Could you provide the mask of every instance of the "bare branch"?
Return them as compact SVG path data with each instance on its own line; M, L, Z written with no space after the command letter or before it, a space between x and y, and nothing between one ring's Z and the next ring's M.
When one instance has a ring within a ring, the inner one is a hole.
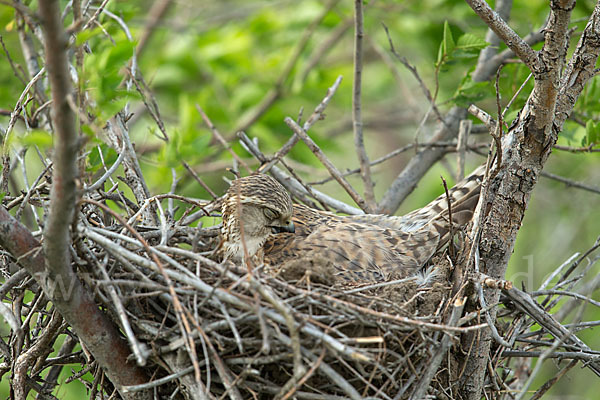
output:
M148 13L148 20L144 28L142 33L139 38L136 50L137 57L139 58L146 48L146 46L159 23L164 17L168 11L173 2L172 0L155 0L152 5Z
M207 115L204 111L200 106L201 105L196 104L196 109L200 114L203 120L212 133L214 138L223 146L223 148L227 150L237 162L245 168L247 172L251 172L249 166L234 152Z
M246 116L241 118L236 125L234 132L244 131L261 117L282 95L285 89L284 84L291 74L295 65L299 59L303 51L306 47L315 30L332 8L336 5L339 0L330 0L323 11L311 23L306 29L302 37L294 49L293 53L274 85L274 86L253 109L248 112Z
M287 116L285 119L286 124L294 131L294 133L300 137L328 170L330 173L346 191L356 203L363 211L368 212L369 208L368 204L367 204L345 179L335 165L330 161L316 144L298 124L294 120Z
M322 118L325 110L331 99L336 92L342 80L342 76L340 75L328 90L326 95L303 125L304 131L308 131L316 122ZM279 160L287 154L300 139L298 135L294 134L292 136L272 158L269 162L261 166L260 171L264 173L268 172Z
M272 175L288 190L294 195L305 196L311 194L320 202L325 204L339 211L352 215L356 215L365 214L362 210L348 205L345 203L316 190L312 189L310 194L308 191L300 182L286 174L278 168L274 166L271 170ZM248 151L256 157L262 162L266 162L266 158L262 152L258 148L243 132L239 132L238 136L240 140L244 145Z
M561 126L571 113L577 99L583 90L584 85L595 75L595 67L600 51L600 3L597 2L570 60L565 69L560 85L560 89L556 113L557 123Z
M469 5L482 20L493 30L495 34L503 40L507 45L535 74L541 72L541 66L540 61L535 51L517 34L512 30L500 15L490 8L488 4L483 0L465 0Z
M600 187L589 185L569 179L552 173L546 171L542 171L541 176L554 180L558 181L563 183L569 187L573 187L581 189L595 193L600 194Z
M83 287L71 267L69 250L70 242L69 228L72 223L75 209L76 192L78 141L74 115L67 100L72 95L66 50L67 38L62 27L58 2L40 2L39 7L45 31L45 52L52 92L53 124L55 129L54 146L54 169L49 212L44 233L44 248L45 260L39 251L34 257L28 256L22 261L25 266L35 259L39 264L29 266L30 274L40 272L44 275L36 277L57 308L85 343L117 387L124 385L144 382L148 378L136 366L126 363L126 359L130 353L111 321L97 308L88 290ZM8 243L2 243L4 248L11 249L17 258L39 246L34 239L29 241L28 249L16 248ZM0 213L5 214L2 219L13 227L15 235L25 236L29 234L12 219L5 210L1 209ZM73 286L70 293L55 291L51 286L56 284L58 279ZM1 240L11 240L8 235Z
M353 103L352 114L353 123L354 141L355 147L360 165L361 173L361 177L363 181L365 198L365 202L368 207L365 211L372 212L376 204L373 189L369 159L365 148L363 134L363 127L361 111L362 72L363 40L364 35L363 24L363 13L362 0L355 0L355 26L354 49L354 68L353 95L352 99Z

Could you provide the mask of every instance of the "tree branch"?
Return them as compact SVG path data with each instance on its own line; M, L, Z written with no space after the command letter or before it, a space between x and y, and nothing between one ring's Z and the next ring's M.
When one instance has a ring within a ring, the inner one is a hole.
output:
M47 295L92 353L117 388L123 385L144 382L147 378L141 370L126 362L130 352L112 322L99 310L90 293L81 283L71 267L70 252L70 227L74 216L78 174L77 164L78 140L74 114L70 107L68 100L72 93L67 56L67 37L62 26L59 3L55 1L40 1L39 12L43 22L46 60L52 95L52 118L55 131L54 140L54 165L49 214L44 232L44 253L40 251L40 246L27 230L9 215L6 210L0 208L0 219L3 225L2 246L10 252L38 281ZM58 283L62 289L68 284L67 290L56 290Z
M509 131L502 139L502 150L503 168L489 183L487 195L480 200L488 213L484 220L480 242L473 244L479 248L486 274L494 278L503 277L514 246L517 234L533 189L539 177L541 169L548 157L563 125L565 119L556 119L558 93L567 90L559 85L566 83L564 79L561 83L560 74L568 45L567 36L567 26L574 1L567 1L564 6L551 1L551 16L545 31L546 42L540 54L541 67L546 72L540 76L539 71L533 71L536 80L533 92ZM472 334L465 338L465 343L478 340L471 350L474 355L466 361L465 371L460 385L463 399L480 399L487 358L479 355L489 354L491 335L487 330L477 340ZM594 65L600 52L597 27L598 10L597 6L584 33L591 34L587 39L593 42L586 50L586 60ZM563 108L563 113L570 113L577 97L583 88L583 84L571 89L570 95L573 100L568 107ZM486 303L493 304L497 302L499 297L499 290L489 290L486 294ZM495 318L496 310L492 309L489 313L493 322Z
M490 7L484 0L465 0L473 10L489 27L535 74L542 71L542 66L536 53L517 33L512 30L501 16L493 10Z
M369 159L365 148L363 134L363 127L361 111L362 67L364 28L363 27L363 13L362 0L355 0L355 26L354 49L354 60L353 101L352 116L355 147L360 165L361 175L364 187L365 201L368 207L367 212L372 212L376 204L373 189Z
M389 214L393 214L408 195L413 191L417 184L434 163L438 161L446 152L440 148L425 148L417 153L408 163L396 178L384 195L379 204L377 212ZM442 121L438 123L436 130L429 142L447 141L457 136L460 121L466 118L467 114L463 108L454 107L447 114ZM494 56L493 52L488 50L480 53L477 66L473 74L473 80L478 83L489 79L495 72L504 58ZM509 14L504 1L499 1L497 5L503 14ZM529 39L533 42L539 39L539 35L531 35ZM485 38L489 38L489 33Z
M365 212L369 209L368 205L345 179L337 168L330 162L322 151L300 126L292 119L290 117L286 117L284 121L294 132L294 133L300 137L331 174L346 191L360 208Z

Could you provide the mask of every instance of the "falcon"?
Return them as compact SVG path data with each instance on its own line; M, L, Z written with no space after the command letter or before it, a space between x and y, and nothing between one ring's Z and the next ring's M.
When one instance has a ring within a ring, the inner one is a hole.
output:
M225 195L222 206L222 217L223 221L221 231L224 258L239 263L248 257L261 264L263 256L262 248L269 235L285 232L294 234L295 228L292 220L293 206L290 196L280 183L268 175L258 174L234 180Z
M342 216L319 210L300 204L293 204L289 195L282 185L270 176L259 174L234 180L225 197L222 208L223 221L222 236L225 258L237 262L250 258L258 264L263 263L272 266L279 266L299 260L324 260L332 266L334 283L354 285L376 283L413 276L423 268L432 256L448 242L450 235L450 218L447 195L443 194L424 207L403 216L373 215L360 215ZM452 210L452 224L458 228L468 223L478 202L484 166L483 166L448 191Z

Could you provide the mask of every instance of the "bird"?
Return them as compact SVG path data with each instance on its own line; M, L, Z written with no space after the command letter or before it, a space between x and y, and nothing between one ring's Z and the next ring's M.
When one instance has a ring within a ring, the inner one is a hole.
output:
M222 202L222 223L221 234L223 258L238 263L248 258L260 263L262 262L262 248L269 235L286 232L294 234L295 228L292 220L293 208L290 196L280 183L270 176L263 174L257 174L233 180Z
M412 276L422 270L431 257L450 241L450 215L447 202L449 196L452 210L452 224L457 228L466 225L471 219L478 200L485 166L481 166L448 191L448 196L444 193L425 206L402 216L371 214L345 216L312 208L302 204L293 204L288 193L282 185L269 175L258 174L236 179L225 195L222 211L223 218L222 235L226 258L236 261L244 260L246 255L255 262L273 266L296 265L294 261L320 260L330 266L332 283L350 286L383 282Z

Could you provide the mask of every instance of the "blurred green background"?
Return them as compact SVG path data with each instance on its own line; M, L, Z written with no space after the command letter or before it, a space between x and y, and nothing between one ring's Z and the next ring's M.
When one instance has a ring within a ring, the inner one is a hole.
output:
M352 138L351 111L353 63L353 1L249 1L235 0L203 1L181 0L172 3L163 18L159 20L138 59L138 67L156 100L169 140L161 140L159 130L134 89L129 92L119 85L125 75L124 69L151 20L150 1L110 1L106 8L128 26L135 42L130 42L116 19L104 14L98 19L102 25L78 35L77 40L87 46L84 65L78 74L94 104L98 127L129 100L133 117L129 124L147 182L153 194L169 192L172 180L171 167L178 173L178 194L206 199L210 196L191 178L180 163L184 159L219 195L227 187L222 177L232 177L224 169L232 165L232 157L215 141L195 107L200 105L224 137L232 143L234 151L255 168L257 164L233 138L242 126L251 137L257 137L264 153L273 154L291 135L283 117L309 116L339 74L345 78L326 111L326 117L308 132L341 170L358 167ZM455 43L462 37L481 43L487 29L462 0L386 1L366 2L363 83L363 114L366 145L372 161L396 148L412 143L429 106L416 80L392 57L382 23L388 27L397 52L417 68L426 85L434 93L438 82L437 104L444 113L452 106L473 103L496 116L492 82L474 85L470 78L478 51L453 52L440 58L440 46L451 35ZM537 288L545 276L573 254L590 248L600 233L598 194L569 187L555 181L541 179L532 196L506 277L520 287L522 281L529 291ZM568 121L558 143L576 147L595 141L593 134L600 109L597 77L581 96L574 114L581 123ZM555 151L545 170L600 187L599 153L584 154ZM434 167L400 208L398 215L422 206L442 192L440 174L451 180L457 156L450 153L443 162ZM596 398L600 381L586 369L575 367L551 390L549 398ZM540 27L548 12L547 1L514 1L510 25L522 36ZM11 112L23 88L3 54L0 64L0 124L6 128ZM326 171L302 142L297 144L288 157L289 163L309 182L328 177ZM14 62L24 66L13 8L0 4L1 36ZM409 151L373 168L378 200L414 152ZM500 84L504 106L529 74L521 64L510 64L502 70ZM51 142L43 132L27 132L21 123L15 129L16 140L49 148ZM62 399L81 399L87 394L82 383L63 385L54 395ZM581 0L574 11L572 26L582 28L595 3ZM278 82L275 102L248 127L247 122ZM530 81L507 114L508 123L524 103L532 86ZM317 188L345 201L352 202L334 182ZM432 113L418 133L420 142L428 139L436 124ZM534 389L557 371L554 361L547 361ZM593 329L579 334L593 349L600 349L600 341ZM484 159L471 153L468 157L467 173ZM100 167L99 157L91 153L87 169L92 172ZM7 398L9 373L0 382L0 398ZM28 174L33 180L41 170L32 156ZM589 306L584 319L600 320L600 314ZM108 164L116 157L115 152L101 145ZM362 191L360 178L352 175L349 181ZM62 379L80 366L65 366ZM476 135L471 141L489 141L488 135ZM36 1L23 2L35 11ZM2 325L0 332L5 336L9 330ZM73 23L69 12L64 24ZM589 274L598 274L597 265ZM102 143L91 137L91 144Z

